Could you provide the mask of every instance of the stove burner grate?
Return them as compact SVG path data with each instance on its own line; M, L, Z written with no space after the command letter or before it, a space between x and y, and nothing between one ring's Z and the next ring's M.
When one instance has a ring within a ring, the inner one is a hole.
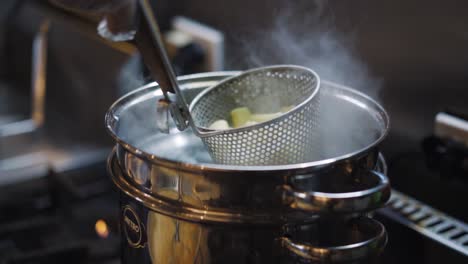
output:
M468 256L468 225L435 209L416 200L393 189L391 197L386 208L380 210L379 212L388 217L404 225L409 227L417 232L465 255Z

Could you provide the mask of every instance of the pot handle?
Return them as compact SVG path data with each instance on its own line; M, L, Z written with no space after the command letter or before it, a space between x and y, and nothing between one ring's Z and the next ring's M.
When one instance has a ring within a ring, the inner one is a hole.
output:
M336 245L329 247L317 245L317 246L306 243L297 242L290 238L284 236L279 239L281 247L290 255L298 256L309 261L321 263L336 263L357 261L377 256L382 252L386 245L387 241L387 234L384 226L379 222L370 218L364 217L365 218L354 219L350 221L356 221L356 226L354 226L348 231L351 233L358 231L366 233L370 230L376 234L369 238L364 236L361 241L354 241L350 244ZM361 229L367 229L364 231Z
M294 209L298 209L315 213L356 213L370 211L380 208L387 202L390 197L391 187L388 179L383 173L372 170L361 177L372 177L367 180L376 181L376 185L370 188L352 192L332 193L313 191L304 192L295 190L291 185L283 185L283 198L284 202Z

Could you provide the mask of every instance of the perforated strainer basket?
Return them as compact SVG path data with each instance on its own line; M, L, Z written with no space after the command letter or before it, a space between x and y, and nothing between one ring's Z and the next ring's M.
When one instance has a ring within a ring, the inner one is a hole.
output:
M320 79L317 74L310 69L298 66L280 65L253 69L227 79L214 86L203 91L191 102L190 109L193 123L197 129L196 134L201 137L208 149L214 161L224 164L241 165L273 165L298 163L310 161L310 158L317 149L317 135ZM254 113L270 113L279 112L281 107L287 107L294 106L290 110L278 117L265 122L240 128L221 130L213 130L207 129L214 121L229 118L231 110L240 107L247 107Z

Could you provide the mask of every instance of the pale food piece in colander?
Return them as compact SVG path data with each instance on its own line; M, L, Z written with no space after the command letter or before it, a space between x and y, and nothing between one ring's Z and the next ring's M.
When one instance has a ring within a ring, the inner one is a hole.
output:
M212 123L209 127L209 129L216 130L223 130L227 129L244 127L268 121L278 117L285 113L293 108L293 106L284 106L286 107L281 107L281 111L274 113L253 113L246 107L240 107L233 109L230 113L232 126L224 119L217 120Z
M229 123L225 120L217 120L211 124L209 128L210 129L217 130L221 130L230 129Z
M239 107L234 109L230 112L232 122L232 126L235 128L241 127L245 125L250 119L251 113L248 107Z

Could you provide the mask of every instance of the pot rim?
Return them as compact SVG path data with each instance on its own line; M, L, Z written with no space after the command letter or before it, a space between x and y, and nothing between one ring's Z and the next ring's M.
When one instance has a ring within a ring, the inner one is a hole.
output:
M210 171L228 171L232 172L241 171L245 172L250 171L254 172L259 171L263 172L274 171L286 171L302 170L308 168L321 167L359 157L370 151L379 145L388 134L390 126L389 116L383 107L373 99L367 95L351 88L328 81L322 80L321 84L329 84L356 94L365 100L373 108L377 109L384 124L381 135L369 145L356 151L344 154L340 156L321 160L294 164L280 165L258 165L254 166L232 165L226 165L211 163L201 163L193 164L160 157L142 150L130 144L120 137L115 129L114 123L119 119L114 117L114 113L123 105L142 95L148 95L147 89L153 88L156 95L162 95L162 91L156 82L149 83L121 97L112 104L105 115L106 130L117 143L133 154L139 157L155 163L164 164L173 164L182 169ZM210 72L187 75L177 77L178 81L185 82L200 80L204 78L217 77L223 77L228 78L241 72L239 71L219 71L217 72ZM366 108L371 107L367 104ZM182 87L183 92L183 82Z

